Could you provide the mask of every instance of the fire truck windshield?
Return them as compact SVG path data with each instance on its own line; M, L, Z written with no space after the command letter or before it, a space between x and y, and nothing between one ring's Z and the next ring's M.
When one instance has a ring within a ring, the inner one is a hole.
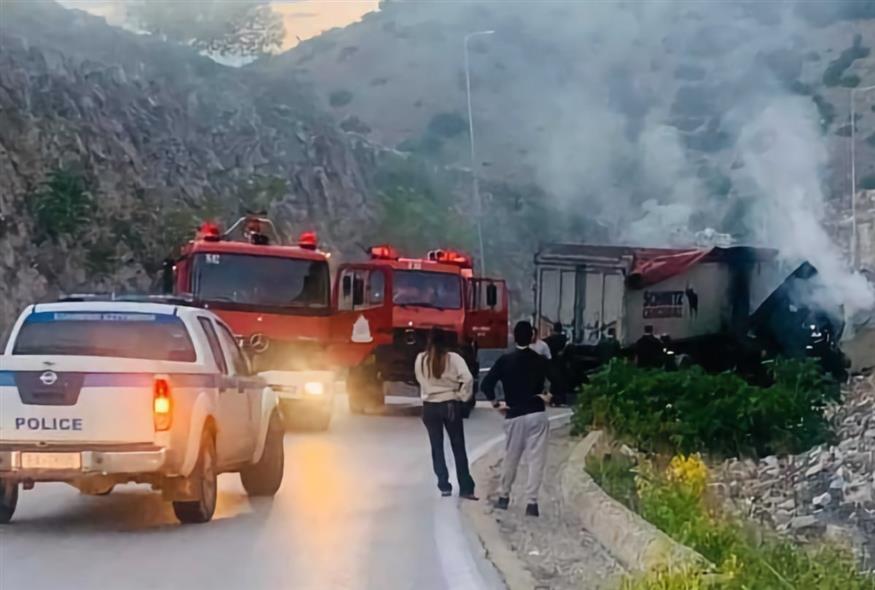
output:
M195 256L193 289L196 297L202 301L222 302L257 308L328 308L330 283L327 262L277 257L222 253L202 253Z
M461 281L458 275L434 272L398 270L394 272L393 285L393 301L395 305L406 306L427 307L439 309L460 309L462 304L461 291Z

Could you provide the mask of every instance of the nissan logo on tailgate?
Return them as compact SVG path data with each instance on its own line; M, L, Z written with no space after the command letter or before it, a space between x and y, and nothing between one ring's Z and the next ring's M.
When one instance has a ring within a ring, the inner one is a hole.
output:
M41 374L39 378L40 382L47 386L53 385L58 381L58 376L55 372L51 371L46 371Z

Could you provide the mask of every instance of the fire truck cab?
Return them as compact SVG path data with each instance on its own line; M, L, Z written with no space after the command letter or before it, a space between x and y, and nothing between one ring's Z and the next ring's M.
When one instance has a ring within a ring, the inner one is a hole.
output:
M182 247L179 256L165 263L164 291L191 298L194 304L211 310L229 325L251 357L255 371L261 373L278 392L283 416L287 423L303 422L307 427L327 428L330 419L335 379L326 362L325 347L330 338L331 314L329 255L318 250L316 235L306 231L295 245L285 244L269 219L255 214L240 219L224 232L214 222L203 223L194 238Z
M426 348L428 332L436 326L454 335L457 349L467 362L475 378L475 394L479 367L476 354L480 348L506 348L508 340L508 300L505 282L498 279L474 277L471 257L451 250L433 250L424 258L402 258L392 246L382 245L368 249L370 259L364 262L344 264L339 267L335 279L332 325L332 356L337 363L350 368L347 385L351 413L359 413L384 403L384 382L415 384L414 363L416 355ZM473 397L467 411L474 406Z

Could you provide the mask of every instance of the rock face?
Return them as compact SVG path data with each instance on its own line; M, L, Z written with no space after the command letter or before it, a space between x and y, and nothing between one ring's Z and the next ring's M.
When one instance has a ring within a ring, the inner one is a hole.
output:
M312 107L306 94L291 77L272 77L224 67L186 50L113 29L97 18L48 3L15 3L4 7L0 41L0 337L22 306L60 291L146 288L151 284L162 259L192 231L200 216L231 217L247 207L269 209L287 234L315 228L329 245L340 251L354 243L372 214L358 151ZM33 220L64 218L64 189L46 184L53 174L75 179L84 189L90 207L83 222L61 224L67 229L59 235L46 235L48 225ZM37 217L35 209L55 206L55 217Z
M835 445L815 448L802 455L787 457L768 457L758 462L733 460L722 465L715 475L720 489L724 490L731 501L748 515L786 534L804 538L830 537L849 542L860 550L871 567L875 559L875 377L855 377L848 388L846 400L833 416L838 435Z

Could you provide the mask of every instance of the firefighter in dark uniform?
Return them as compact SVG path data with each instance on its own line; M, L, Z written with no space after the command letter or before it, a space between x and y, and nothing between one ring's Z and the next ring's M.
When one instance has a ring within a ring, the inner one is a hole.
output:
M548 346L551 354L550 364L552 365L552 369L551 373L556 382L551 384L551 389L553 396L551 404L555 406L566 405L568 401L568 381L563 352L567 344L568 340L563 330L563 326L561 322L556 322L553 326L551 334L544 339L544 343Z
M612 327L607 329L599 341L596 347L596 355L598 359L599 365L606 365L614 358L618 357L621 352L621 346L616 335L616 329Z
M646 325L644 328L644 335L636 341L634 348L636 365L641 368L662 368L665 363L664 345L662 341L654 335L654 329L652 325Z

